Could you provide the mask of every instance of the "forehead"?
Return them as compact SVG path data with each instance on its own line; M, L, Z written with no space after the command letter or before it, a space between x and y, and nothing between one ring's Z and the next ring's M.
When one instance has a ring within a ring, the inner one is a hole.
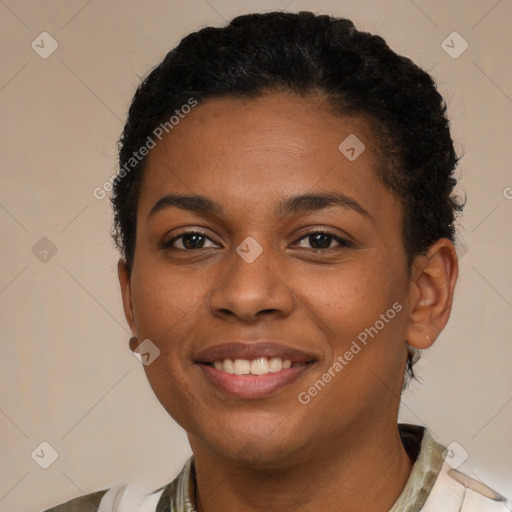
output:
M213 197L234 207L258 203L263 209L263 198L271 199L281 194L335 191L361 198L373 209L386 191L376 171L380 165L378 142L364 118L334 115L325 99L320 97L301 97L291 94L279 93L248 100L226 98L212 99L200 104L180 120L148 155L139 206L147 214L152 206L162 195L179 192Z

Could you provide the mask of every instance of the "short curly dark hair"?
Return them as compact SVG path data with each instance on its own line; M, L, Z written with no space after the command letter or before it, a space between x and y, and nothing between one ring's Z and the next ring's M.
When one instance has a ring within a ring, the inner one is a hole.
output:
M114 181L112 202L114 213L113 237L130 270L133 263L136 239L136 211L146 158L139 155L154 130L192 98L199 103L208 98L234 97L247 99L284 91L304 96L313 94L323 96L336 114L361 116L370 123L381 153L382 168L377 170L383 182L399 199L403 212L403 241L409 265L415 255L422 254L439 238L454 240L456 215L464 206L452 195L456 182L453 173L458 160L450 133L445 103L430 75L407 58L392 51L382 37L357 30L351 20L306 12L294 13L272 12L235 17L225 28L206 27L185 37L145 79L136 91L119 144L120 172ZM414 377L412 366L420 355L410 348L407 364L407 376Z

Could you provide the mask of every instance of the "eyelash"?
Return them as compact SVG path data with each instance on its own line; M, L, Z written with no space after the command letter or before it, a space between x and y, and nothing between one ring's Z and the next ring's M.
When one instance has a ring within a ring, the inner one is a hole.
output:
M187 235L200 235L215 243L206 233L199 230L194 230L181 233L167 242L162 242L159 247L164 250L173 250L190 252L196 250L204 249L206 248L190 249L185 249L173 247L173 243L178 240ZM315 230L306 233L294 243L299 242L313 235L319 234L326 235L339 243L338 247L353 247L353 245L347 240L327 230ZM318 249L310 248L313 251L325 251L334 249L336 246L334 247L330 247Z

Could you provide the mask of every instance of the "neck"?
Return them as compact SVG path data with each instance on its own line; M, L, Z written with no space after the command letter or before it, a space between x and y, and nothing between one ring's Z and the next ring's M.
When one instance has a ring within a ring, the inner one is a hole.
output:
M329 446L318 447L301 460L277 469L255 469L246 465L234 464L232 459L224 459L193 445L197 483L197 501L196 508L198 512L213 512L222 510L283 512L302 509L343 512L362 510L369 512L388 512L399 497L409 477L413 465L404 448L395 423L376 431L345 433L337 442L328 442Z

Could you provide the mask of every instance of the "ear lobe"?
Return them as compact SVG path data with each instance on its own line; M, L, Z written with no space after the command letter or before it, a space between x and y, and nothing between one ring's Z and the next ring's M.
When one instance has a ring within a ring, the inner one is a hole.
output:
M129 347L132 352L134 352L140 344L137 338L135 337L131 337L129 341Z
M120 259L118 263L118 276L120 284L125 317L132 332L137 337L137 331L133 311L131 285L131 273L128 269L126 263L123 259Z
M424 349L431 346L445 326L449 318L451 311L455 286L458 275L458 260L453 243L444 237L439 240L431 247L426 255L418 256L413 263L410 288L410 318L406 333L407 343L412 347L419 349Z

